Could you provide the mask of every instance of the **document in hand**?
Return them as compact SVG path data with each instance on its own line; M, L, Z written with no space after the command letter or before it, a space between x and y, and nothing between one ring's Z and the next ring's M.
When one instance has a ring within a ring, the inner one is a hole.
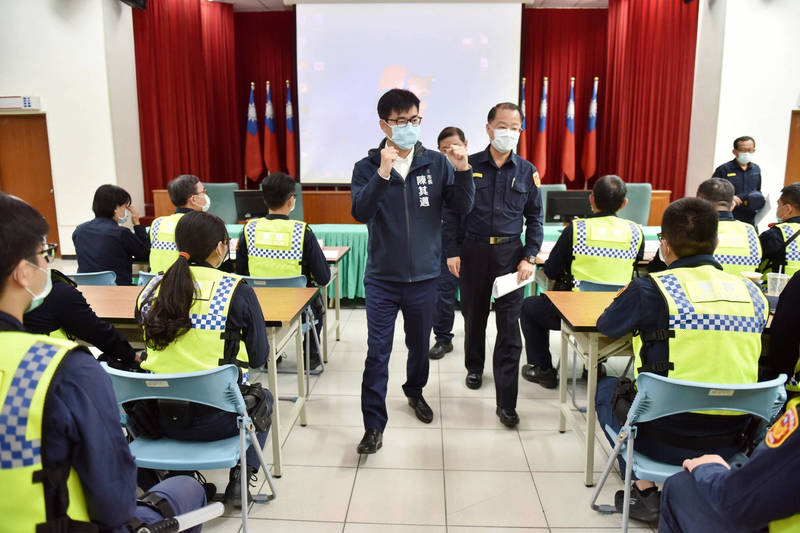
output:
M497 277L493 283L492 292L492 296L496 299L501 297L515 290L525 286L531 283L535 280L535 276L530 276L527 280L517 284L517 272L515 271L508 274Z

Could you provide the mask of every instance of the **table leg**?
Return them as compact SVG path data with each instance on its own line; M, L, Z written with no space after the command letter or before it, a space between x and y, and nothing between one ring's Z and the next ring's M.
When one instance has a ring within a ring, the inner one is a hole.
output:
M298 323L296 331L296 349L297 369L298 391L298 397L297 401L301 402L300 413L299 417L301 426L306 426L306 410L305 401L307 398L307 394L305 364L305 357L303 349L303 341L302 326L298 316Z
M597 384L598 364L599 350L598 345L599 335L595 333L589 335L589 355L587 385L586 431L585 437L586 443L585 486L594 486L593 471L593 466L595 439L596 418L595 409L595 400Z
M324 295L323 293L325 305L323 306L322 323L322 336L321 343L322 341L323 362L327 364L328 362L328 329L329 325L328 318L327 291L327 287L320 290L324 291Z
M282 473L280 425L279 418L279 397L277 377L277 328L272 327L267 329L270 342L270 350L268 364L268 387L274 398L271 428L273 451L273 476L277 478L281 477Z
M564 412L567 400L567 375L568 369L567 365L568 357L568 329L562 321L561 332L561 353L559 367L559 392L560 406L559 432L564 433L566 430L566 417Z
M336 340L339 341L340 339L340 315L341 293L341 283L340 268L337 263L336 267L335 290L335 300L334 298L335 306L336 332Z

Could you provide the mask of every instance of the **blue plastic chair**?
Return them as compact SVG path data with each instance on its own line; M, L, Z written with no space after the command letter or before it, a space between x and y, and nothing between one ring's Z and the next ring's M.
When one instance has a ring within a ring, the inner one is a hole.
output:
M540 190L542 205L542 212L543 220L546 213L547 198L549 191L566 191L567 189L566 184L543 184L540 186ZM563 226L563 223L550 223L544 222L545 225L552 226Z
M618 212L618 216L635 222L644 226L648 225L650 211L652 188L650 183L626 183L627 192L626 197L628 200L628 205L623 209Z
M144 286L148 284L157 274L150 272L140 271L138 274L137 286Z
M624 285L612 284L601 283L597 282L585 281L586 280L578 282L577 287L580 292L616 292L625 286Z
M614 505L597 505L596 501L619 453L626 453L626 469L625 476L622 530L627 532L632 473L640 479L661 482L682 470L682 466L666 464L636 452L634 446L638 424L681 413L712 410L745 413L757 416L769 422L779 413L786 399L785 383L786 375L782 374L772 381L749 384L715 384L676 380L649 373L640 373L636 379L637 393L628 413L626 422L617 434L607 425L606 431L616 442L613 452L609 457L599 483L595 488L590 505L592 509L605 514L615 513Z
M100 272L77 273L64 274L74 281L77 285L100 286L112 286L116 285L116 273L112 271L98 271Z
M238 415L239 435L215 441L205 442L181 441L163 437L158 439L136 438L130 443L130 450L138 467L151 469L184 471L218 469L229 469L241 462L241 472L247 472L246 449L252 442L271 492L270 496L262 494L254 496L254 501L261 503L275 499L276 491L242 396L238 385L239 373L236 365L226 365L204 371L173 374L152 374L127 372L111 368L104 363L103 367L110 377L118 405L137 400L160 399L188 401L209 406ZM248 494L248 475L241 475L241 495ZM243 533L247 531L247 503L242 508Z
M295 188L296 202L295 207L290 213L290 218L296 220L304 221L303 195L302 197L302 186L300 182L297 182Z
M234 224L238 222L238 218L233 191L240 189L238 183L211 183L205 182L204 186L211 201L211 206L208 212L221 218L227 224Z

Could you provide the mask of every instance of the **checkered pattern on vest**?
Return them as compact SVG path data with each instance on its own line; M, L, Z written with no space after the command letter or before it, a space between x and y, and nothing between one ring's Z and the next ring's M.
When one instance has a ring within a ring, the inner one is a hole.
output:
M719 254L714 254L715 260L722 265L739 265L758 266L761 261L758 245L758 238L754 228L748 225L747 227L747 231L749 250L749 255L745 256Z
M628 222L632 232L632 239L629 249L620 249L591 246L587 244L586 227L586 220L579 219L574 222L576 230L576 243L573 250L574 254L599 257L606 257L634 261L638 252L642 236L638 226L632 222Z
M800 246L798 243L800 237L799 237L790 243L786 249L786 261L800 261ZM793 227L787 224L780 226L783 230L786 242L792 237L794 233Z
M261 247L257 244L255 238L257 221L253 220L246 225L245 230L247 232L248 248L247 250L248 256L252 256L271 259L301 260L303 252L302 245L304 226L302 223L295 223L292 231L291 246L290 250L278 250Z
M224 330L226 322L226 317L222 314L224 310L226 302L229 298L233 289L236 285L237 279L229 276L224 276L217 285L211 300L209 313L205 314L190 313L192 328L203 330ZM152 302L148 298L163 275L159 275L154 278L145 290L142 296L141 316L144 317L148 312Z
M151 249L178 251L177 244L174 242L166 242L158 240L158 234L160 226L162 219L158 217L153 223L151 229Z

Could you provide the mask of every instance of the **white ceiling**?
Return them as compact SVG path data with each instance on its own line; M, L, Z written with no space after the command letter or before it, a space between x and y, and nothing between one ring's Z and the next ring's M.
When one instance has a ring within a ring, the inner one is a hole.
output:
M608 0L524 0L523 3L532 8L608 8ZM284 0L208 0L211 1L221 1L232 4L235 12L258 12L290 9L285 5ZM346 0L314 0L318 3L339 3ZM395 3L406 2L420 1L418 0L394 0ZM289 0L291 4L304 2L304 0ZM370 0L349 0L353 2L367 2ZM490 2L493 1L505 1L503 0L486 0ZM442 0L445 2L458 0Z

